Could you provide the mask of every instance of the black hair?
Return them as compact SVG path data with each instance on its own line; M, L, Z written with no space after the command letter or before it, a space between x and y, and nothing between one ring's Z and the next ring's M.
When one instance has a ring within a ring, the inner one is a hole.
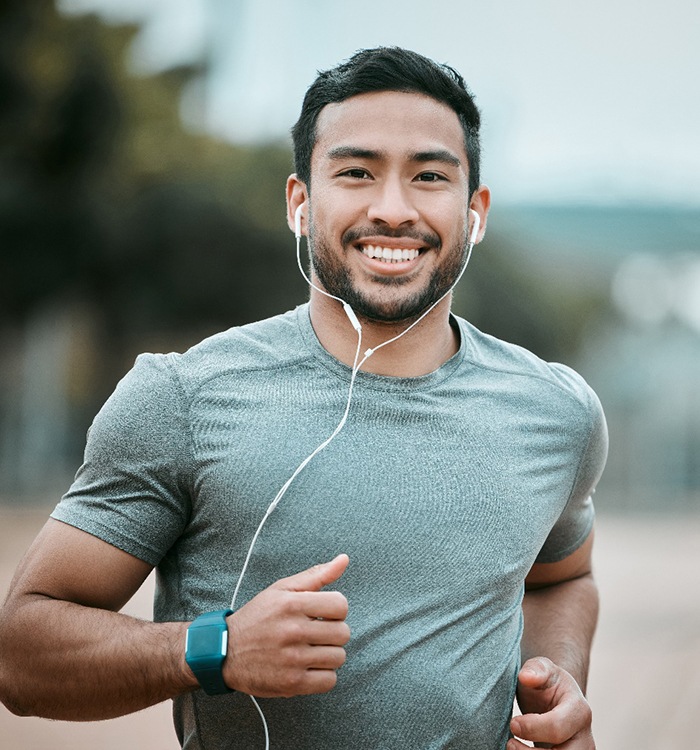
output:
M299 118L292 130L295 170L298 177L310 188L311 155L316 139L316 123L321 110L330 103L337 103L364 93L384 91L418 92L446 104L455 111L463 129L469 168L469 190L470 196L480 185L480 114L473 97L460 74L450 66L437 63L415 52L397 47L381 47L358 51L350 59L327 71L321 71L306 93Z

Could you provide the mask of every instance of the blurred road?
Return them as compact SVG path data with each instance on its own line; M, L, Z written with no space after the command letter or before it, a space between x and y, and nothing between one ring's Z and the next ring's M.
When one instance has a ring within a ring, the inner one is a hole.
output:
M683 750L700 746L694 721L700 712L700 513L687 517L599 518L596 547L596 570L602 598L601 620L594 650L589 695L594 710L596 739L599 750ZM0 749L12 750L176 750L178 746L170 720L170 704L164 704L131 716L104 722L77 724L15 717L0 705ZM17 562L47 517L48 509L25 509L0 504L0 587L3 597ZM124 611L149 619L153 582L151 577Z

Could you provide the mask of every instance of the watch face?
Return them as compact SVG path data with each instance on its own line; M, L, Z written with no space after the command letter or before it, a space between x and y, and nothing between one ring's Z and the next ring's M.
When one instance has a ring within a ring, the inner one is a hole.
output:
M186 648L188 657L219 656L225 655L226 651L227 635L226 631L215 625L210 626L188 629Z

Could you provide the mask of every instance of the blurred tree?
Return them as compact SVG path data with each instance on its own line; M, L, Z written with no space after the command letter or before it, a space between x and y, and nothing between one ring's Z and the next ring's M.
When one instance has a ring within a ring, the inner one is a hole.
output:
M34 307L59 295L92 300L105 317L111 337L129 338L148 328L221 327L267 314L292 305L304 288L288 259L284 218L284 182L291 161L287 148L239 149L184 130L178 117L182 86L199 71L195 68L172 70L156 76L139 77L128 74L123 55L136 29L103 25L95 16L66 18L57 13L50 0L9 0L0 14L0 137L0 245L3 251L0 278L0 312L5 320L22 320ZM277 192L278 212L261 211L259 206L268 204L272 185Z
M70 297L90 303L102 318L110 350L132 354L144 332L179 333L179 343L204 332L255 319L290 307L305 296L304 286L290 257L289 235L284 220L284 181L292 163L288 147L237 148L185 129L178 114L183 86L203 72L196 65L151 76L135 76L126 69L125 54L136 28L107 26L94 16L63 17L49 0L6 0L0 12L0 243L0 313L5 320L23 320L36 306L53 299ZM547 280L539 280L511 260L507 240L489 234L489 259L472 263L456 307L487 330L552 357L571 347L582 324L580 299L553 299Z
M26 494L38 492L68 468L75 468L86 428L98 407L142 348L185 348L203 334L287 309L304 297L304 284L290 259L289 233L284 220L284 182L292 163L287 147L237 148L187 131L180 122L179 107L183 85L202 72L196 66L140 77L128 73L124 56L136 28L107 26L93 16L67 17L58 14L51 0L5 0L0 7L0 472L3 488Z

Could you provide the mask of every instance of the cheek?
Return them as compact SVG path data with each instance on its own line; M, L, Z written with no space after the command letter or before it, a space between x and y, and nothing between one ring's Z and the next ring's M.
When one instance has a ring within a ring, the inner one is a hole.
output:
M356 223L366 216L371 204L371 197L367 188L349 189L345 187L324 184L319 186L318 190L313 195L313 205L319 218L323 217L323 221L330 226L348 226Z
M460 241L466 237L468 224L468 208L461 202L453 207L451 211L443 213L440 217L440 226L442 231L454 241Z
M460 192L437 192L427 193L416 198L416 206L421 216L422 220L446 231L453 231L467 221L468 211L468 198Z

